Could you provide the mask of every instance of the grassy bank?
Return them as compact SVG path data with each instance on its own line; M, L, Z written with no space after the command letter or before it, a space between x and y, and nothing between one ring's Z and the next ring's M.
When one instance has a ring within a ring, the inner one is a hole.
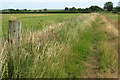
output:
M68 19L64 25L61 25L61 27L59 27L53 30L55 32L50 32L51 35L47 37L48 36L44 37L38 41L37 42L35 38L34 40L34 36L31 37L29 41L25 42L24 42L25 40L21 42L20 53L19 57L20 63L21 64L18 64L18 60L15 55L16 52L14 48L11 53L12 59L11 57L12 62L11 69L10 69L12 73L12 77L17 77L17 67L19 67L19 76L29 78L29 77L34 78L38 78L42 77L47 78L51 77L51 78L55 77L59 78L63 78L70 77L68 78L80 77L84 69L83 64L83 62L87 60L87 56L89 55L89 49L92 37L91 37L92 35L89 36L88 33L86 33L85 29L92 23L88 18L92 16L88 15L83 15L81 16L75 16L74 18ZM6 62L6 60L3 65L4 65L3 75L4 77L8 77L7 70L8 70L6 66L5 67ZM4 50L4 55L7 54L8 54L7 51ZM86 25L87 21L90 24L88 25ZM37 37L40 37L38 33ZM33 33L29 35L33 35L34 33ZM86 37L88 36L89 38ZM79 22L81 23L78 23ZM84 24L81 24L82 23Z
M18 52L15 47L12 48L10 52L11 56L8 57L11 58L11 64L9 69L11 72L11 77L16 77L19 75L20 78L72 78L81 78L85 77L86 78L90 77L95 78L101 77L102 78L106 78L112 76L112 77L116 77L117 63L117 42L116 44L117 39L114 35L110 35L106 30L105 26L103 25L107 24L102 20L100 15L96 13L93 14L75 15L71 17L65 17L58 21L60 19L57 19L58 22L62 22L61 24L51 25L50 28L43 28L37 32L33 32L28 34L24 34L27 36L22 37L20 48L19 57L15 55L18 53ZM6 73L8 73L7 60L8 60L7 53L8 55L7 48L7 43L4 43L3 52L3 77L7 77L10 76ZM94 66L96 66L91 68L88 64L87 66L86 63ZM51 20L51 16L50 15L47 20ZM59 18L63 17L63 15L62 14ZM93 60L95 62L90 62ZM19 62L21 64L18 64L18 60ZM56 22L56 16L54 19L55 19ZM35 17L35 19L37 18L39 17Z
M100 13L103 15L109 18L110 19L118 21L118 14L116 13Z

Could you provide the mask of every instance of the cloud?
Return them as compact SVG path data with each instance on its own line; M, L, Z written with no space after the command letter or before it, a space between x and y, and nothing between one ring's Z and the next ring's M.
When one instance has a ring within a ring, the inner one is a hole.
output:
M108 2L106 1L118 2L118 0L0 0L0 2Z

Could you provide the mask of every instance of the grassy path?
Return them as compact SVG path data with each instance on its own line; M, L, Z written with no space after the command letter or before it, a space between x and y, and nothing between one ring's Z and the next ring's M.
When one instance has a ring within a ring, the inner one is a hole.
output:
M103 40L104 39L100 39L105 37L102 35L104 35L99 29L99 28L101 25L102 23L99 21L100 17L99 19L100 15L98 15L98 18L94 21L93 22L91 25L90 29L87 31L92 32L94 32L91 37L93 38L90 46L90 50L88 58L86 62L85 63L85 72L83 76L85 77L83 78L94 78L98 77L99 65L98 60L100 59L99 54L98 48L99 44L97 44Z
M100 14L99 18L100 20L95 22L94 24L99 24L96 28L95 30L97 30L95 33L95 35L98 31L106 33L101 35L105 37L103 39L101 36L101 40L94 40L93 44L91 46L91 50L90 55L86 63L85 64L86 69L85 72L86 70L84 77L91 78L97 78L95 77L100 78L98 77L102 78L100 77L109 78L116 78L118 77L117 72L118 74L117 68L118 64L117 60L118 52L117 53L118 49L117 47L118 45L118 30L116 26L109 21L111 20L108 20L105 16L101 16ZM93 24L92 26L94 26ZM93 38L95 38L94 36Z

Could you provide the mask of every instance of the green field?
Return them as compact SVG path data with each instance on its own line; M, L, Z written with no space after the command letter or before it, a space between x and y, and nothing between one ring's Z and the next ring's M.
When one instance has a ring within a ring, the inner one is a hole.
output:
M118 21L118 14L112 13L100 13L103 15L109 18L110 19Z
M7 36L8 26L8 20L12 18L13 20L16 16L16 19L21 21L22 23L22 35L20 43L19 52L19 56L17 51L16 50L16 46L11 47L10 52L7 51L8 47L8 43L4 41L4 45L2 49L3 58L2 77L5 78L11 77L15 78L18 76L21 78L117 78L118 76L117 70L118 68L118 58L117 60L118 54L118 39L117 30L114 25L110 22L106 18L113 20L117 19L115 15L107 13L102 14L100 13L93 13L89 14L3 14L3 32L5 37ZM10 62L9 68L6 62ZM10 54L9 56L7 55Z
M20 21L21 21L22 25L22 30L26 30L26 29L30 30L34 30L41 29L43 27L47 26L51 24L62 22L65 20L78 15L80 14L3 14L2 17L2 27L3 25L2 29L3 27L3 32L4 36L7 36L8 32L7 34L8 26L8 20L12 19L16 19Z

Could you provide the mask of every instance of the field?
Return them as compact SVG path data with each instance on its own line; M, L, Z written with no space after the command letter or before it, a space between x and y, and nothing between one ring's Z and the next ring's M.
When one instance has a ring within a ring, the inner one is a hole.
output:
M74 16L77 16L79 14L3 14L2 17L3 18L2 21L4 28L3 26L3 30L4 36L7 36L8 24L7 24L9 19L16 19L22 22L22 30L26 30L25 31L28 29L29 30L34 30L41 29L41 28L51 24L58 23L64 21L66 19L68 19Z
M4 14L2 15L3 19L2 20L3 38L4 38L2 50L2 77L5 78L11 77L16 78L19 76L19 78L117 78L118 76L118 27L117 22L118 24L118 18L117 20L118 15L114 14L106 13L92 13L88 14ZM10 52L8 50L8 46L6 45L9 45L7 41L8 31L8 20L10 19L17 20L21 21L22 25L22 31L20 40L20 44L19 51L16 51L16 46L11 47Z

